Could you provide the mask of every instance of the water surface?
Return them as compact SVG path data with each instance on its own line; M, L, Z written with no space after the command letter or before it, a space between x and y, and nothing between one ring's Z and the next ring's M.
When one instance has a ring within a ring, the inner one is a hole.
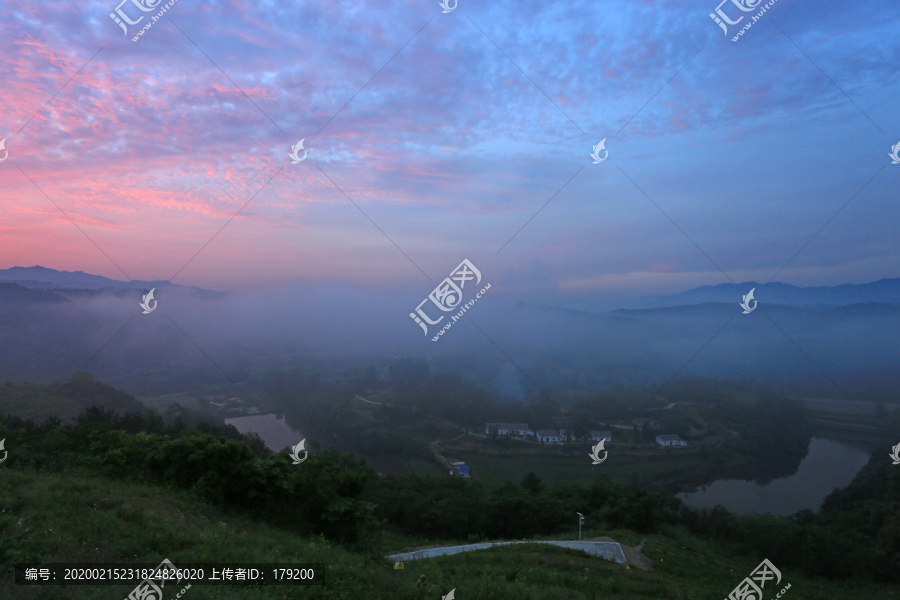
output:
M804 509L818 511L825 497L835 489L846 487L869 460L869 453L848 444L823 438L812 438L808 454L802 461L796 473L788 477L777 479L765 485L760 485L751 481L733 480L719 480L693 493L677 494L687 505L696 508L713 508L720 504L733 513L744 514L755 512L760 514L769 513L779 516L788 516Z
M278 452L286 447L292 447L305 438L300 431L292 429L285 421L283 417L279 419L272 413L267 414L251 415L224 419L226 424L233 425L242 433L255 432L260 435L268 448L274 452Z

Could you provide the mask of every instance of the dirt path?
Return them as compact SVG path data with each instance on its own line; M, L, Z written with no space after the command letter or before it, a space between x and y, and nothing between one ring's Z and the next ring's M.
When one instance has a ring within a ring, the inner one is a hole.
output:
M642 554L641 550L646 539L645 537L637 547L631 547L621 543L614 539L606 536L594 538L588 538L584 541L593 541L614 542L620 545L630 566L643 570L652 570L653 562Z
M429 446L432 452L439 462L444 465L448 469L450 469L450 462L440 453L439 440L435 440L430 442Z

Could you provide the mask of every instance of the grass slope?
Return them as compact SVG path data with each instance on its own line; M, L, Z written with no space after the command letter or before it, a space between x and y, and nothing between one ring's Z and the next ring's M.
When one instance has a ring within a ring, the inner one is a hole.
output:
M184 595L185 600L218 599L334 598L347 599L438 600L455 587L458 600L642 600L647 599L706 600L725 597L759 562L749 557L731 559L728 549L676 530L649 536L643 551L656 565L648 573L597 559L578 552L542 545L519 545L407 563L405 570L396 570L380 556L398 548L397 536L387 536L367 553L355 553L318 538L304 538L248 519L232 516L201 501L189 492L114 481L77 471L51 474L0 469L0 598L11 600L38 598L49 600L125 598L132 586L49 586L38 588L12 585L11 563L26 561L57 562L77 561L105 563L158 562L167 557L176 565L187 562L316 562L325 564L324 585L307 587L276 586L265 588L193 585ZM900 588L865 586L805 579L786 571L783 582L793 584L784 600L877 600L900 599ZM605 532L587 530L584 537L610 534L624 543L636 544L641 536L629 531ZM418 589L414 584L421 574L427 575L427 586Z

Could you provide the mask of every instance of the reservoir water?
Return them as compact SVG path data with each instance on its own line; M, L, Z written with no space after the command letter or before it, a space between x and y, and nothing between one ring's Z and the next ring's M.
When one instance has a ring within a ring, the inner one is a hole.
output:
M845 443L823 438L813 438L810 443L808 454L801 462L796 473L788 477L774 480L763 486L751 481L735 480L719 480L692 493L677 494L689 507L710 509L720 504L733 513L742 514L757 513L761 514L770 513L777 516L788 516L804 509L818 511L825 497L835 489L846 487L869 460L869 454L861 449Z
M251 415L224 419L226 424L233 425L242 433L256 432L263 440L268 448L274 452L278 452L286 447L292 447L305 438L300 431L292 429L285 421L283 417L279 419L272 413L267 414Z

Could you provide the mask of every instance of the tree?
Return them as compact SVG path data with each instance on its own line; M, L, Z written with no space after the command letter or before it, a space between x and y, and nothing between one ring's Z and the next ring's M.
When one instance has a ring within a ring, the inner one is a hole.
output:
M534 535L537 527L536 520L535 503L532 498L522 487L507 482L489 494L489 514L490 532L492 536L509 538L518 537L530 537Z
M314 532L323 534L340 542L355 542L375 529L377 524L373 516L375 507L372 503L359 499L367 483L377 478L377 473L362 460L334 450L330 450L311 457L303 463L303 469L291 470L291 494L272 501L290 511L299 511ZM288 458L284 451L278 456L286 466Z
M528 491L533 495L536 495L543 491L545 486L537 475L533 472L528 472L523 478L521 482L521 487Z
M165 480L170 481L181 487L192 487L208 499L246 505L253 501L261 492L263 477L261 465L251 449L246 443L194 431L185 431L180 438L162 443L148 457L148 465Z

